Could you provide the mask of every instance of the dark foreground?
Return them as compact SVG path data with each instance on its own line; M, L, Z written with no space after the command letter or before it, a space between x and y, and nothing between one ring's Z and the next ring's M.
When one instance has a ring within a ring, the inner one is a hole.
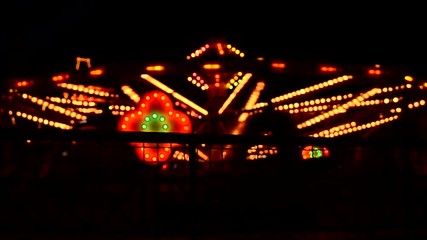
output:
M300 162L293 165L284 164L282 159L274 158L257 161L243 161L239 160L192 164L185 161L173 163L166 169L162 170L157 166L147 166L126 157L127 148L117 145L94 143L68 146L49 144L20 144L3 141L0 189L0 239L196 239L408 239L427 239L427 151L417 145L393 146L349 146L342 148L329 158Z

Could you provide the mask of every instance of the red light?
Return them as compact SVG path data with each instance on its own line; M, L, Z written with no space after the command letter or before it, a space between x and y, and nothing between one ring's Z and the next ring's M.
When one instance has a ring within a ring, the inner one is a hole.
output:
M381 75L382 73L383 72L379 69L369 69L368 72L368 74L373 75Z
M15 83L16 87L20 88L21 87L26 87L30 86L31 83L32 85L32 81L24 80L20 81L19 81Z
M69 75L67 74L59 74L61 75L56 75L52 77L52 81L57 82L63 81L69 78Z
M96 70L91 70L89 74L92 76L99 76L103 74L103 70L101 69L94 69Z
M304 147L301 153L302 159L305 160L317 159L321 158L330 157L330 152L328 148L326 147L311 146L308 146Z
M117 126L119 131L131 131L154 132L168 132L191 133L192 129L191 121L188 115L183 112L174 109L171 99L163 92L155 90L147 93L143 96L138 104L138 108L134 110L126 112L120 119ZM177 147L181 144L169 143L149 143L135 142L130 144L135 147L136 153L140 160L145 162L152 163L164 162L171 156L173 148Z
M167 170L168 166L168 164L166 163L164 164L163 164L161 168L163 169L161 170Z
M278 69L283 69L287 66L286 65L285 63L281 63L275 62L271 64L272 67Z
M320 71L325 72L336 72L337 70L337 68L336 67L328 66L322 66L320 69Z
M18 82L17 85L19 87L23 87L27 86L27 82L25 81L20 81L22 82Z
M225 52L224 51L221 43L217 43L217 48L218 52L220 55L224 55Z

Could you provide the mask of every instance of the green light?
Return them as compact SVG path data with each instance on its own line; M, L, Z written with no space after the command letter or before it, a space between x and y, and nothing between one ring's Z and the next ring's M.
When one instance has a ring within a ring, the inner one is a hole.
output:
M324 155L323 154L322 150L317 147L313 147L313 148L310 152L310 157L313 158L320 158Z
M160 131L168 131L170 128L169 123L167 117L158 113L155 113L151 112L150 115L145 116L144 118L145 122L141 123L142 124L140 126L142 130L147 131L154 131L152 132Z

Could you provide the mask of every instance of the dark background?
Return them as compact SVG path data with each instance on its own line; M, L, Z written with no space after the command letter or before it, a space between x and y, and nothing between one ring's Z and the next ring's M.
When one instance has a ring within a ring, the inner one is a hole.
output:
M184 59L187 54L212 40L221 39L236 46L251 56L266 56L276 58L324 61L326 62L401 65L411 68L418 73L424 74L425 56L427 54L425 30L425 19L422 6L411 5L407 2L377 4L358 2L308 2L260 1L251 2L209 1L194 2L174 1L101 1L97 0L81 1L39 1L21 0L2 3L0 10L0 53L3 57L2 76L19 76L53 72L72 67L75 63L75 56L91 57L95 65L115 61L150 61Z

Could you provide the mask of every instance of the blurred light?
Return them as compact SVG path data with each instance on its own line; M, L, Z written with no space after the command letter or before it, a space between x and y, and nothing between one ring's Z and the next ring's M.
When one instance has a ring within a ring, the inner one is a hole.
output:
M146 69L148 71L164 71L165 67L164 69L164 66L160 65L155 65L153 66L147 66Z
M209 70L216 69L220 69L220 64L206 64L202 66L204 67L202 68Z
M79 70L80 68L80 63L83 62L87 64L87 68L91 68L91 62L90 58L86 58L78 57L76 59L77 64L76 62L76 70Z
M372 68L368 69L368 74L371 75L381 75L382 73L381 69L379 69L380 67L381 66L377 64L376 66L375 64L375 68Z
M99 76L103 74L103 70L101 69L94 69L96 70L92 70L88 73L92 76Z
M321 66L320 69L321 72L336 72L337 70L337 68L336 67L328 66Z
M15 86L19 88L24 87L28 87L31 83L32 85L32 81L24 80L16 82Z
M412 82L414 80L412 76L406 76L403 78L407 81Z
M274 62L271 64L272 68L280 69L284 69L286 65L285 64L285 63Z
M59 74L61 75L56 75L52 77L52 81L57 82L63 81L69 78L69 75L67 74Z

